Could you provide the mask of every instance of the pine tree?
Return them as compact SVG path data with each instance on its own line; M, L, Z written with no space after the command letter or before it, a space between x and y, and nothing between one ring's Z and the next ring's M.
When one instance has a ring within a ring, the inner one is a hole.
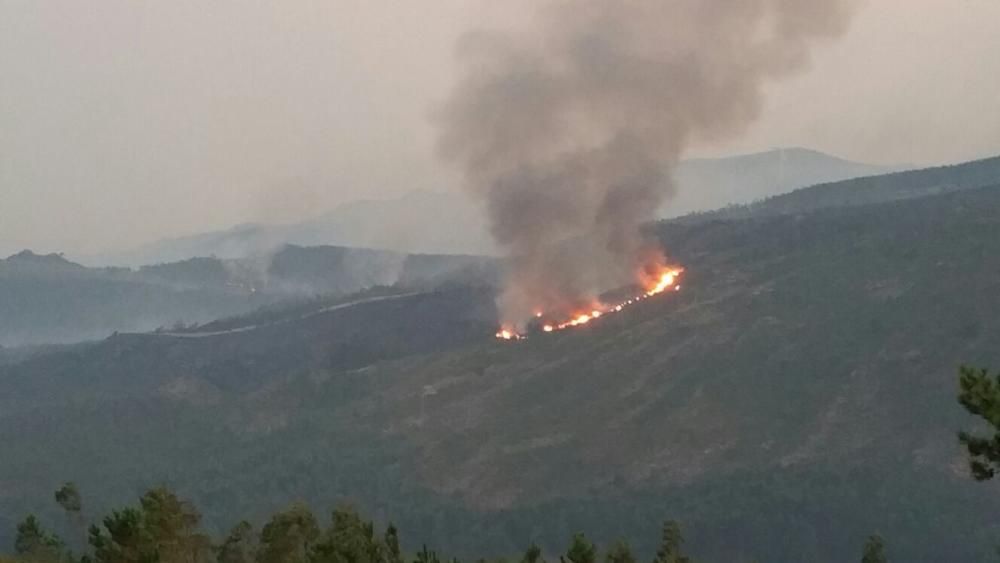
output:
M436 552L428 550L428 549L425 543L420 552L418 552L414 563L441 563Z
M403 563L403 559L400 546L398 531L394 525L390 523L387 528L384 535L384 542L386 549L386 563Z
M572 563L595 563L597 551L595 545L587 540L583 533L576 533L573 537L569 548L564 558L561 557L561 561Z
M887 560L884 549L884 543L882 539L879 535L871 535L866 542L863 550L862 563L887 563Z
M82 509L82 500L79 492L76 486L73 482L67 482L54 493L55 500L67 513L79 513Z
M95 563L158 563L159 557L154 540L144 524L142 512L138 509L129 507L119 511L114 511L102 520L103 530L97 526L91 526L89 542L93 549Z
M73 482L67 482L60 487L54 494L55 501L63 508L72 527L76 529L79 538L86 545L86 527L82 513L82 498L76 486Z
M213 559L211 543L208 537L199 531L200 515L190 502L181 500L171 491L162 486L150 490L140 498L139 507L131 507L116 511L102 520L103 527L91 526L89 534L89 542L93 549L95 563L199 563Z
M363 520L353 508L343 507L334 511L332 517L332 527L315 546L313 552L311 560L315 563L385 563L385 556L386 550L375 534L373 522Z
M30 515L17 525L15 541L15 552L27 561L38 562L57 562L65 556L64 543L56 536L46 531L34 515Z
M620 539L610 548L605 558L607 563L636 563L636 560L626 540Z
M171 491L164 487L157 487L144 494L139 501L142 511L142 523L154 543L158 559L163 563L195 563L206 560L211 552L211 543L208 537L198 530L201 516L191 503L180 499Z
M302 563L306 561L312 546L317 539L320 533L316 520L308 508L300 504L295 504L285 511L275 514L262 530L260 537L260 547L258 551L257 563Z
M958 400L969 412L982 418L990 425L993 436L984 438L963 431L959 433L959 440L965 446L970 457L969 463L972 474L979 481L992 479L1000 468L1000 374L994 377L985 369L977 369L961 365L959 380L960 391Z
M672 520L665 523L662 530L661 544L657 552L653 563L691 563L690 558L682 555L681 548L684 541L679 524Z
M257 547L257 543L251 524L246 521L240 521L229 533L217 550L217 563L253 563Z
M545 563L544 559L541 556L541 550L536 544L532 544L526 551L522 558L521 563Z

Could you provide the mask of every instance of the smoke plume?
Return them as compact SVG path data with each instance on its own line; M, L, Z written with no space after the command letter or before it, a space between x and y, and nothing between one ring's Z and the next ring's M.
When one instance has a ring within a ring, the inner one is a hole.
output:
M591 301L602 290L633 282L664 260L659 246L642 236L640 228L672 193L670 172L690 143L720 140L741 133L761 111L764 84L804 68L814 41L836 37L845 30L854 0L551 0L540 3L532 28L515 31L477 31L466 34L458 44L461 78L439 113L439 148L444 158L462 168L466 188L485 202L493 238L508 253L510 270L499 304L503 321L518 326L537 309L568 310Z

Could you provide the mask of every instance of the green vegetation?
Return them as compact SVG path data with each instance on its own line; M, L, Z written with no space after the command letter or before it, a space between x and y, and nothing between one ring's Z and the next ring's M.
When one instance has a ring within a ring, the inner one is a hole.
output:
M959 383L960 387L959 401L970 413L983 419L990 426L994 436L983 438L964 431L959 434L960 441L966 448L970 458L970 470L975 478L982 481L994 478L1000 466L1000 374L993 376L985 369L977 369L966 366L961 366Z
M865 544L863 552L862 563L887 563L888 560L885 553L885 548L883 540L880 536L874 535L869 537L869 538Z
M675 521L669 521L664 524L660 548L658 549L654 563L689 563L691 559L681 554L681 547L684 541L679 524Z
M78 514L82 509L82 500L75 484L71 482L68 482L55 492L55 500L67 513L74 514Z
M18 524L14 558L0 558L3 563L303 563L441 563L457 563L458 559L441 557L424 543L414 554L405 556L401 548L398 529L390 522L380 534L374 521L364 519L352 506L342 505L333 511L329 523L324 526L304 504L296 503L266 519L259 532L246 520L240 522L216 543L201 529L201 516L193 504L178 497L173 491L161 486L150 490L141 496L137 505L113 511L96 524L90 526L87 545L75 553L60 539L43 528L36 516L30 515ZM663 526L661 544L651 563L695 563L694 559L681 552L683 540L678 522L669 521ZM598 563L601 557L598 546L581 533L575 533L564 553L557 555L560 563ZM603 557L604 563L636 563L638 559L624 538L610 545ZM871 536L865 545L862 563L885 563L884 545L880 536ZM545 563L542 549L532 544L520 559L521 563ZM492 559L479 556L473 560L484 563ZM494 561L501 563L510 560L501 558Z
M29 561L55 561L63 558L64 544L58 537L44 530L35 516L29 515L24 521L18 524L16 537L14 545L16 553Z

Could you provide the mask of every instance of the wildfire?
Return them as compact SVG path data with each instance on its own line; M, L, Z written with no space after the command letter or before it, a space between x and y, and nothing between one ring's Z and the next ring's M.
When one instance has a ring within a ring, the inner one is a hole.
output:
M542 332L549 333L564 330L585 325L606 315L617 313L643 300L668 291L679 291L681 286L676 283L684 268L672 268L661 271L658 275L651 278L645 286L645 291L619 303L611 304L595 303L589 312L585 311L575 313L562 322L553 322L548 320L543 312L537 310L534 315L536 320L546 319L541 326ZM496 333L496 338L504 340L519 340L527 338L526 334L509 327L502 327L500 331Z
M524 336L508 329L504 329L496 333L496 338L504 340L519 340L525 337Z

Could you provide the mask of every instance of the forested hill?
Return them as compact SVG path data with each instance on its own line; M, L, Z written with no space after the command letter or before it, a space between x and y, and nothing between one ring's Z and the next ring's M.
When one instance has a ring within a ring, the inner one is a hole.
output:
M954 432L968 423L955 400L958 364L1000 365L1000 252L1000 175L995 185L891 202L820 209L812 213L659 225L655 229L674 258L686 267L682 291L646 301L642 306L573 331L511 343L494 341L491 296L478 289L452 289L336 311L271 328L190 340L155 335L126 336L0 367L0 441L5 447L0 472L0 533L8 533L25 512L51 506L51 490L72 478L91 496L95 513L124 503L146 487L167 483L202 507L209 527L218 532L246 516L259 520L299 499L321 508L349 499L381 521L390 516L413 537L456 555L516 554L532 541L557 554L573 531L584 531L603 546L622 534L654 542L661 522L670 517L684 522L692 555L707 561L856 561L858 545L873 531L884 535L899 561L981 561L993 555L1000 490L970 481ZM57 506L44 519L61 523ZM652 544L636 544L637 551L651 553Z
M202 257L138 268L87 268L56 255L41 256L25 251L0 261L0 345L10 346L69 342L104 338L116 331L135 332L208 322L223 317L244 314L270 304L319 296L342 296L376 286L431 287L448 281L487 282L495 275L492 260L470 256L410 255L375 250L339 247L305 247L285 246L272 253L236 260Z

